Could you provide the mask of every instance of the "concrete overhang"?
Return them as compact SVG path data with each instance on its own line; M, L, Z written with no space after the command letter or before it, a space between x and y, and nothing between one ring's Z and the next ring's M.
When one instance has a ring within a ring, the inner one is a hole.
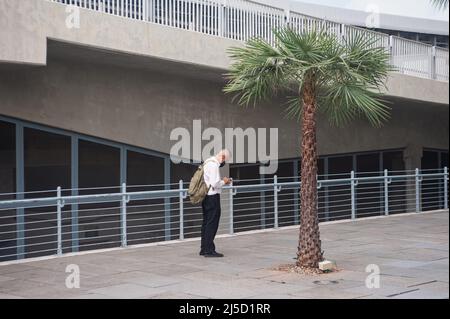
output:
M65 21L69 15L65 5L43 0L1 0L0 5L0 62L6 63L40 65L46 65L47 61L49 43L66 43L67 48L73 45L73 55L77 54L76 46L111 52L118 60L125 61L129 65L136 67L151 66L161 69L165 69L223 82L223 75L229 67L231 61L227 53L227 48L242 45L242 42L161 25L119 17L80 8L80 28L68 28ZM449 104L449 83L392 73L387 83L387 95L394 97L441 104Z

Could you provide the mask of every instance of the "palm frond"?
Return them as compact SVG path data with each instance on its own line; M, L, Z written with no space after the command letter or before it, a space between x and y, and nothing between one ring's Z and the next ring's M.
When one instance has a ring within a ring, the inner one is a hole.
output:
M265 41L259 39L249 40L245 47L230 48L229 52L231 57L235 62L232 66L228 74L226 75L229 81L223 91L227 93L235 93L239 104L244 105L267 99L279 90L286 86L286 82L289 80L289 76L287 64L289 63L288 58Z
M321 89L324 93L319 97L321 109L327 114L330 121L337 126L344 125L354 118L362 116L368 119L371 124L375 126L380 126L385 121L389 119L390 108L381 100L381 91L385 86L386 81L388 74L392 69L389 64L389 55L385 49L378 43L379 39L372 37L367 37L360 35L354 35L341 44L342 51L332 64L324 71Z
M290 118L300 119L305 83L310 84L317 89L316 95L319 108L326 114L333 124L342 125L357 117L365 117L375 126L379 126L389 118L390 109L381 98L381 93L385 85L388 74L392 69L389 65L389 56L379 39L356 34L343 39L328 34L321 30L299 33L288 27L274 30L275 38L274 47L262 40L250 40L244 47L234 48L230 50L233 63L228 74L229 81L224 90L227 93L234 93L239 99L239 104L246 105L270 98L278 92L291 89L292 85L296 86L296 96L288 98L284 114Z
M290 119L294 119L298 121L302 120L301 119L302 112L303 106L302 99L297 96L290 96L284 106L285 106L284 114L285 118Z
M379 127L390 118L390 108L381 98L379 93L367 90L363 85L357 83L347 82L343 82L331 85L323 90L323 94L319 95L319 103L322 111L328 115L328 119L333 125L342 126L357 118L364 117L375 127Z

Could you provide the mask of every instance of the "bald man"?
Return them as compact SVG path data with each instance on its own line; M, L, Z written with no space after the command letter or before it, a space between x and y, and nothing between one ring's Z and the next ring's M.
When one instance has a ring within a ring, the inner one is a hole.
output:
M224 257L223 254L216 252L214 241L218 229L221 213L220 195L223 186L231 184L232 180L228 177L220 178L220 167L224 166L226 162L230 157L230 153L226 150L222 150L219 154L206 160L204 164L204 180L209 189L208 193L203 202L202 201L203 216L203 220L201 234L201 248L200 255L209 258L217 258Z

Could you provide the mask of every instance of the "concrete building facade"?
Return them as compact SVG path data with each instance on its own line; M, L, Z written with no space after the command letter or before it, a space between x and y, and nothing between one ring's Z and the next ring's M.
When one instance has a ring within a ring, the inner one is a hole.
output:
M174 142L170 140L171 131L179 127L191 130L193 120L201 120L203 128L214 127L224 132L225 128L279 128L279 175L287 177L298 176L300 148L300 123L283 117L283 99L275 99L252 108L242 108L234 103L231 96L224 95L225 74L230 64L227 48L243 45L241 40L181 26L149 21L142 15L154 9L161 14L166 7L157 4L164 1L125 1L129 9L142 7L141 16L120 15L117 8L107 9L112 2L97 0L89 7L88 1L0 0L0 193L3 199L27 197L22 193L54 190L58 185L67 190L67 194L77 194L88 188L104 187L114 189L125 182L129 185L170 185L176 188L180 179L188 181L196 165L170 163L169 152ZM366 121L358 120L344 128L332 127L322 115L319 119L318 140L321 159L320 168L323 175L343 174L353 170L361 172L375 172L388 168L394 170L435 169L448 166L449 128L448 50L431 57L432 65L408 71L411 65L405 61L401 72L392 73L387 84L386 99L392 107L392 118L381 128L373 128ZM238 179L266 179L257 172L258 164L239 163L226 167L224 171ZM171 234L166 229L156 227L159 237L170 238ZM192 1L168 1L181 8ZM272 7L274 17L286 12L287 7L279 6L280 14ZM78 239L65 247L68 252L79 245ZM17 212L10 212L10 224L17 222ZM81 237L97 230L87 227ZM210 17L220 6L211 6ZM159 217L166 222L171 218L163 214ZM158 203L170 207L170 200ZM442 27L438 22L433 31ZM220 23L212 19L212 25ZM14 236L5 239L16 240Z

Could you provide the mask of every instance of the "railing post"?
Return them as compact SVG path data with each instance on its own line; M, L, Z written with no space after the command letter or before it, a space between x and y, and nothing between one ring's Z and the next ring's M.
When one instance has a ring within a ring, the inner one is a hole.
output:
M285 9L284 14L285 12L285 17L284 26L289 26L290 24L290 18L291 14L289 9Z
M218 21L219 29L219 36L224 37L225 37L226 29L226 25L227 21L228 21L226 12L227 4L227 0L222 0L222 3L220 7L219 14L219 23Z
M62 255L62 208L64 205L61 196L61 188L62 187L58 186L57 191L57 255L60 256Z
M277 229L279 228L279 224L278 205L278 182L277 175L275 175L274 178L274 228Z
M415 173L415 189L416 197L415 195L416 207L416 213L419 213L421 210L420 204L421 200L421 192L420 187L421 179L420 172L418 168L416 168Z
M433 46L432 48L431 65L430 73L431 79L436 79L437 77L436 72L437 68L436 63L436 46Z
M105 13L106 11L106 6L104 2L104 0L100 0L98 3L98 11L102 13Z
M355 172L353 171L351 171L351 219L354 220L356 219L356 189L357 183L355 177Z
M385 169L384 172L384 207L385 215L388 216L389 216L389 174L387 169Z
M232 235L234 234L234 213L233 200L234 194L233 183L230 184L229 204L229 234Z
M127 194L127 190L126 183L123 183L121 189L122 196L121 207L121 245L123 248L127 247L127 205L128 201Z
M391 66L394 66L394 49L393 51L394 45L394 38L391 34L389 37L389 42L388 46L389 56Z
M449 209L448 200L448 186L449 176L448 167L445 167L444 170L444 209L447 210Z
M341 24L340 27L340 39L338 40L343 41L344 41L346 34L346 26L345 24Z
M183 184L183 180L180 180L179 183L179 210L180 216L179 225L180 223L179 230L179 238L180 240L184 240L184 201Z
M148 0L144 0L142 1L141 14L141 20L144 21L148 21L147 16L147 4Z

